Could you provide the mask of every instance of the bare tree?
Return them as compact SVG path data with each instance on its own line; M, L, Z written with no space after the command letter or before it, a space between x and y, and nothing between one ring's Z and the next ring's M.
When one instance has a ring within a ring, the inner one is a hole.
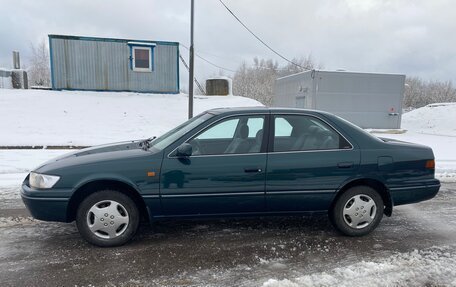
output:
M321 69L323 68L322 64L317 65L313 59L311 54L306 57L296 57L291 60L292 63L288 63L284 68L279 69L279 76L281 77L306 71L306 70Z
M233 94L252 98L266 105L271 105L272 101L274 82L278 75L278 64L272 60L268 60L255 58L253 60L253 66L248 66L244 61L236 72L233 79Z
M31 55L28 72L29 74L29 81L31 86L43 86L50 87L50 78L49 55L49 51L45 40L43 40L34 46L33 42L30 46L31 48Z
M452 85L451 81L444 82L438 81L429 81L427 82L417 77L407 77L406 82L405 92L404 99L404 106L407 107L419 108L432 103L453 102L456 102L456 89Z
M244 61L239 67L234 75L233 82L233 93L236 95L252 98L268 106L272 104L274 84L277 78L307 70L314 69L315 65L310 55L307 57L295 58L292 60L293 64L290 63L282 67L279 67L278 63L270 59L263 59L253 58L253 66L249 66Z

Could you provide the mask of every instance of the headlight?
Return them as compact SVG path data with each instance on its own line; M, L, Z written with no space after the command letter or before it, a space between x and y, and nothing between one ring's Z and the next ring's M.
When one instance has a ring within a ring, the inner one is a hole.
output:
M43 189L47 189L51 188L57 183L60 178L59 176L48 175L31 172L29 178L29 183L31 187Z

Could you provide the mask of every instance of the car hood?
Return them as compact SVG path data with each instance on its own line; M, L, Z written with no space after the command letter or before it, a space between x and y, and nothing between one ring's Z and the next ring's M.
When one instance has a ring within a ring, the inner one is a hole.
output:
M111 161L143 156L157 153L157 150L153 149L146 150L141 147L142 140L137 140L133 141L128 141L109 144L96 146L68 153L50 160L33 169L38 172L46 172L50 170L72 166L81 165Z

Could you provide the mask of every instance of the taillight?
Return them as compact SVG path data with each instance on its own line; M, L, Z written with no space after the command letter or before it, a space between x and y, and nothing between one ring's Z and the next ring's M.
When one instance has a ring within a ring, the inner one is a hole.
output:
M426 169L435 169L435 160L433 159L431 160L427 160L425 165Z

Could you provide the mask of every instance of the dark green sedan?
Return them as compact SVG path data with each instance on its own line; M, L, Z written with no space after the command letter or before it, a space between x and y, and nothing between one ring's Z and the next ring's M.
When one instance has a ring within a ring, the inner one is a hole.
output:
M365 235L375 229L384 215L391 216L393 206L417 202L433 198L439 190L441 184L434 176L434 156L431 148L416 144L377 138L354 125L334 115L325 112L295 109L261 108L214 109L200 114L158 138L99 146L85 149L54 159L42 165L29 174L22 184L22 198L32 215L39 220L69 222L76 221L79 232L88 242L100 246L116 246L128 242L134 235L141 220L155 221L164 218L178 218L281 215L294 215L312 212L327 212L332 223L341 233L351 236Z

